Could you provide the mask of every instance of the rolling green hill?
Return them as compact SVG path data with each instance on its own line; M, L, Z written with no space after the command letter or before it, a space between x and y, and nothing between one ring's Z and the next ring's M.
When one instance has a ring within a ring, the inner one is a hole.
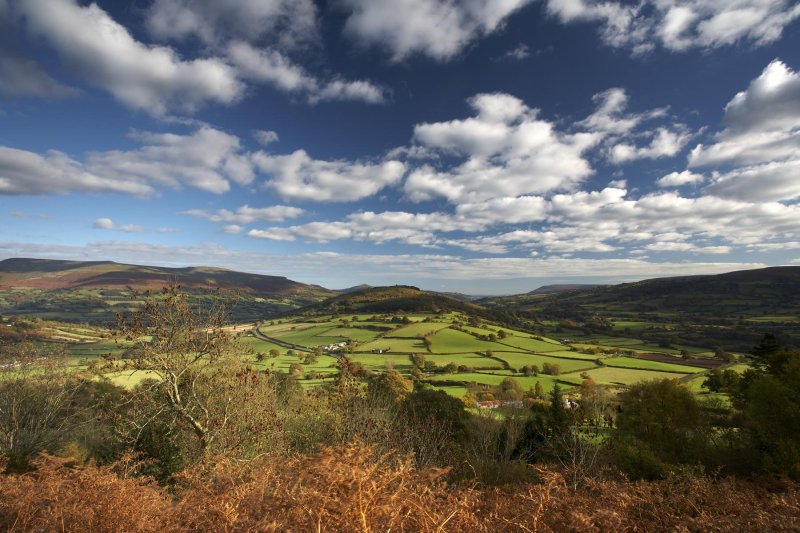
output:
M661 337L668 338L675 334L696 344L730 346L747 350L766 331L781 334L786 344L800 345L800 267L772 267L763 269L739 271L724 274L650 279L638 282L551 294L530 294L482 299L476 302L488 307L506 310L528 319L565 320L602 327L610 322L626 323L625 328L637 330L661 330Z
M590 313L596 309L612 309L619 312L701 316L713 316L727 318L798 314L800 310L800 267L772 267L763 269L732 272L727 274L649 279L637 282L550 294L542 293L484 299L476 303L494 306L508 306L521 310L554 312L560 307L580 306Z
M385 287L371 287L338 295L316 304L307 307L301 310L305 314L392 313L403 312L407 313L428 312L432 313L453 312L459 312L504 322L508 322L512 318L500 309L491 309L439 293L424 291L412 286L397 285Z

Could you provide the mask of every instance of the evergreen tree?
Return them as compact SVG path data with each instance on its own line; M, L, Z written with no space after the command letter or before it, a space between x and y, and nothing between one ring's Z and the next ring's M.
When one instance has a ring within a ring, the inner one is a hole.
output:
M780 345L776 337L771 333L766 333L759 344L753 347L751 353L753 357L755 366L772 374L779 373L781 368L786 364L789 352L784 347Z
M566 410L565 406L565 402L559 385L556 383L551 394L551 403L549 412L550 416L550 427L553 433L561 433L567 430L569 426L569 415Z

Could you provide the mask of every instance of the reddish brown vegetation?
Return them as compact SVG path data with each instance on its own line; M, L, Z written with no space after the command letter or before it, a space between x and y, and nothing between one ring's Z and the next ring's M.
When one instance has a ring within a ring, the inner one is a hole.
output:
M110 262L84 262L26 259L10 259L0 262L0 289L11 289L28 288L44 290L90 288L125 289L129 286L141 291L148 290L156 291L175 281L185 288L194 289L207 289L211 288L234 289L242 292L268 296L297 295L311 292L329 295L334 294L317 286L301 284L283 277L252 274L213 268L174 268L132 265Z
M222 460L214 465L184 473L179 480L180 489L175 497L146 479L126 477L126 463L108 467L70 467L65 461L46 456L38 461L34 472L22 475L9 475L0 480L0 528L9 531L462 531L488 532L507 531L797 531L800 527L800 486L793 483L770 487L729 479L717 481L706 478L630 483L618 480L590 481L578 492L569 491L560 473L542 470L542 483L516 486L508 490L445 486L438 470L415 471L410 462L391 456L375 460L370 450L358 444L342 448L326 449L318 457L287 460L268 459L255 463L234 463Z

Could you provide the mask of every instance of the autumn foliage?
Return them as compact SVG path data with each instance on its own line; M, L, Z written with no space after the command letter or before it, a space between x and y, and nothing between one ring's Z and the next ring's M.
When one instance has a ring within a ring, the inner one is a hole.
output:
M706 477L676 478L655 482L628 482L618 478L586 480L580 489L571 491L560 472L543 469L538 471L540 481L505 489L458 485L448 486L443 480L443 469L416 470L411 460L393 454L376 457L370 448L357 443L342 447L327 448L315 457L272 459L243 463L222 459L180 473L171 491L145 478L132 476L136 466L124 461L111 466L73 465L65 460L43 455L30 473L8 475L0 478L0 528L6 531L358 531L460 531L483 532L512 531L796 531L800 522L800 484L784 482L769 486L728 478L717 480Z

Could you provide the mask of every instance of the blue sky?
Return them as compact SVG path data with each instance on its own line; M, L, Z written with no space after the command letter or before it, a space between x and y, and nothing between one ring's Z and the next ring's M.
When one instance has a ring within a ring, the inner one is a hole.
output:
M338 0L324 3L307 0L139 0L131 2L60 0L0 0L0 256L104 260L171 266L206 265L277 275L334 288L360 284L415 284L424 288L482 294L524 292L548 283L610 282L800 263L800 4L784 0L603 0Z

